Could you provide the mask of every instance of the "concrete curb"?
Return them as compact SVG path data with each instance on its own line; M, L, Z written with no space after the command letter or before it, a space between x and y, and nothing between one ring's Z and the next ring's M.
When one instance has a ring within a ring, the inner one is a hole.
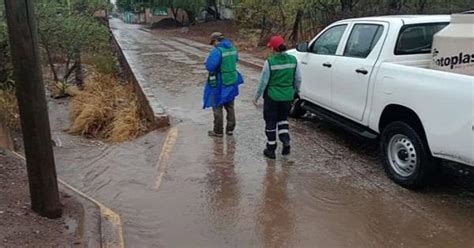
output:
M123 233L123 226L120 215L116 213L112 210L96 200L88 196L82 192L60 179L57 179L62 187L66 187L77 195L83 198L96 205L100 210L100 227L101 247L105 248L110 247L116 247L125 248L125 243Z
M76 194L74 191L60 183L59 186L60 191L65 193L69 195L82 205L84 210L84 220L83 225L81 229L82 237L82 245L85 247L102 247L101 226L101 214L100 209L97 205L85 198L80 195Z
M120 215L96 200L58 178L60 191L72 196L80 203L83 205L84 211L83 240L84 247L100 247L104 248L111 247L116 247L125 248L125 242L123 232L123 224ZM24 156L13 151L8 152L18 158L24 161L26 160Z
M113 28L111 31L114 44L118 53L120 63L125 72L130 78L134 86L134 90L138 96L138 97L143 108L144 113L148 120L153 123L155 128L159 128L169 126L170 124L169 116L168 115L153 92L148 81L142 76L140 72L133 63L129 63L129 59L126 53L122 48L122 46L115 36Z

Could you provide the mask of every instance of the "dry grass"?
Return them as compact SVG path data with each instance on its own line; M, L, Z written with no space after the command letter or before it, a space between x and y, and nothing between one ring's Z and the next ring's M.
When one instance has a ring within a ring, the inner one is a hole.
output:
M20 124L19 111L15 94L14 90L0 90L0 122L11 128L19 128Z
M103 74L91 74L86 81L84 89L81 91L73 87L68 88L68 94L74 96L71 105L71 114L72 124L69 130L70 133L75 134L102 139L113 142L122 142L131 140L143 134L147 131L148 124L146 120L140 113L139 104L131 86L118 84L117 78Z

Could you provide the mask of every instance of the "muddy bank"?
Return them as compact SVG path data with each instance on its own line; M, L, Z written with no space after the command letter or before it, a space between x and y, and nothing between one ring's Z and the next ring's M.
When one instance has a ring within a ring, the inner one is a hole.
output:
M79 227L82 225L84 211L81 204L77 202L68 195L61 193L61 201L63 205L63 217L56 220L47 219L39 216L31 210L26 169L25 164L21 161L0 151L0 240L1 246L10 247L73 247L81 245L81 231Z

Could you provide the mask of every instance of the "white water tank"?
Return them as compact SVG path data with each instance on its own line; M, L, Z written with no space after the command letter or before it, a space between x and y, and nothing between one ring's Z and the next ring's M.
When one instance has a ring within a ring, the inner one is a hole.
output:
M433 59L431 66L432 69L456 73L474 76L474 10L460 14L453 14L451 18L451 23L435 35L434 37L432 49Z

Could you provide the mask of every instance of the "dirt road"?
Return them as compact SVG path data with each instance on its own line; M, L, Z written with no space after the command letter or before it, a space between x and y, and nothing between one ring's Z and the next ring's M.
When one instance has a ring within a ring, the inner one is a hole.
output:
M132 61L149 81L153 82L154 92L171 116L173 126L165 132L154 132L133 143L112 145L71 142L59 130L62 123L58 120L55 135L63 139L63 147L57 150L60 175L77 187L82 189L121 213L125 223L125 240L130 247L474 247L474 195L452 182L417 192L408 191L394 184L385 177L379 161L376 143L356 138L330 125L311 119L290 121L294 151L290 158L279 157L273 162L265 160L261 154L265 144L264 125L260 108L256 108L250 103L260 73L251 67L239 66L246 80L236 105L238 124L235 136L216 139L207 137L207 132L211 127L212 113L201 109L202 91L206 74L202 66L207 53L203 48L182 40L141 31L138 26L125 24L115 19L110 22L117 38L126 45L125 50L132 55ZM76 149L83 149L79 155Z

